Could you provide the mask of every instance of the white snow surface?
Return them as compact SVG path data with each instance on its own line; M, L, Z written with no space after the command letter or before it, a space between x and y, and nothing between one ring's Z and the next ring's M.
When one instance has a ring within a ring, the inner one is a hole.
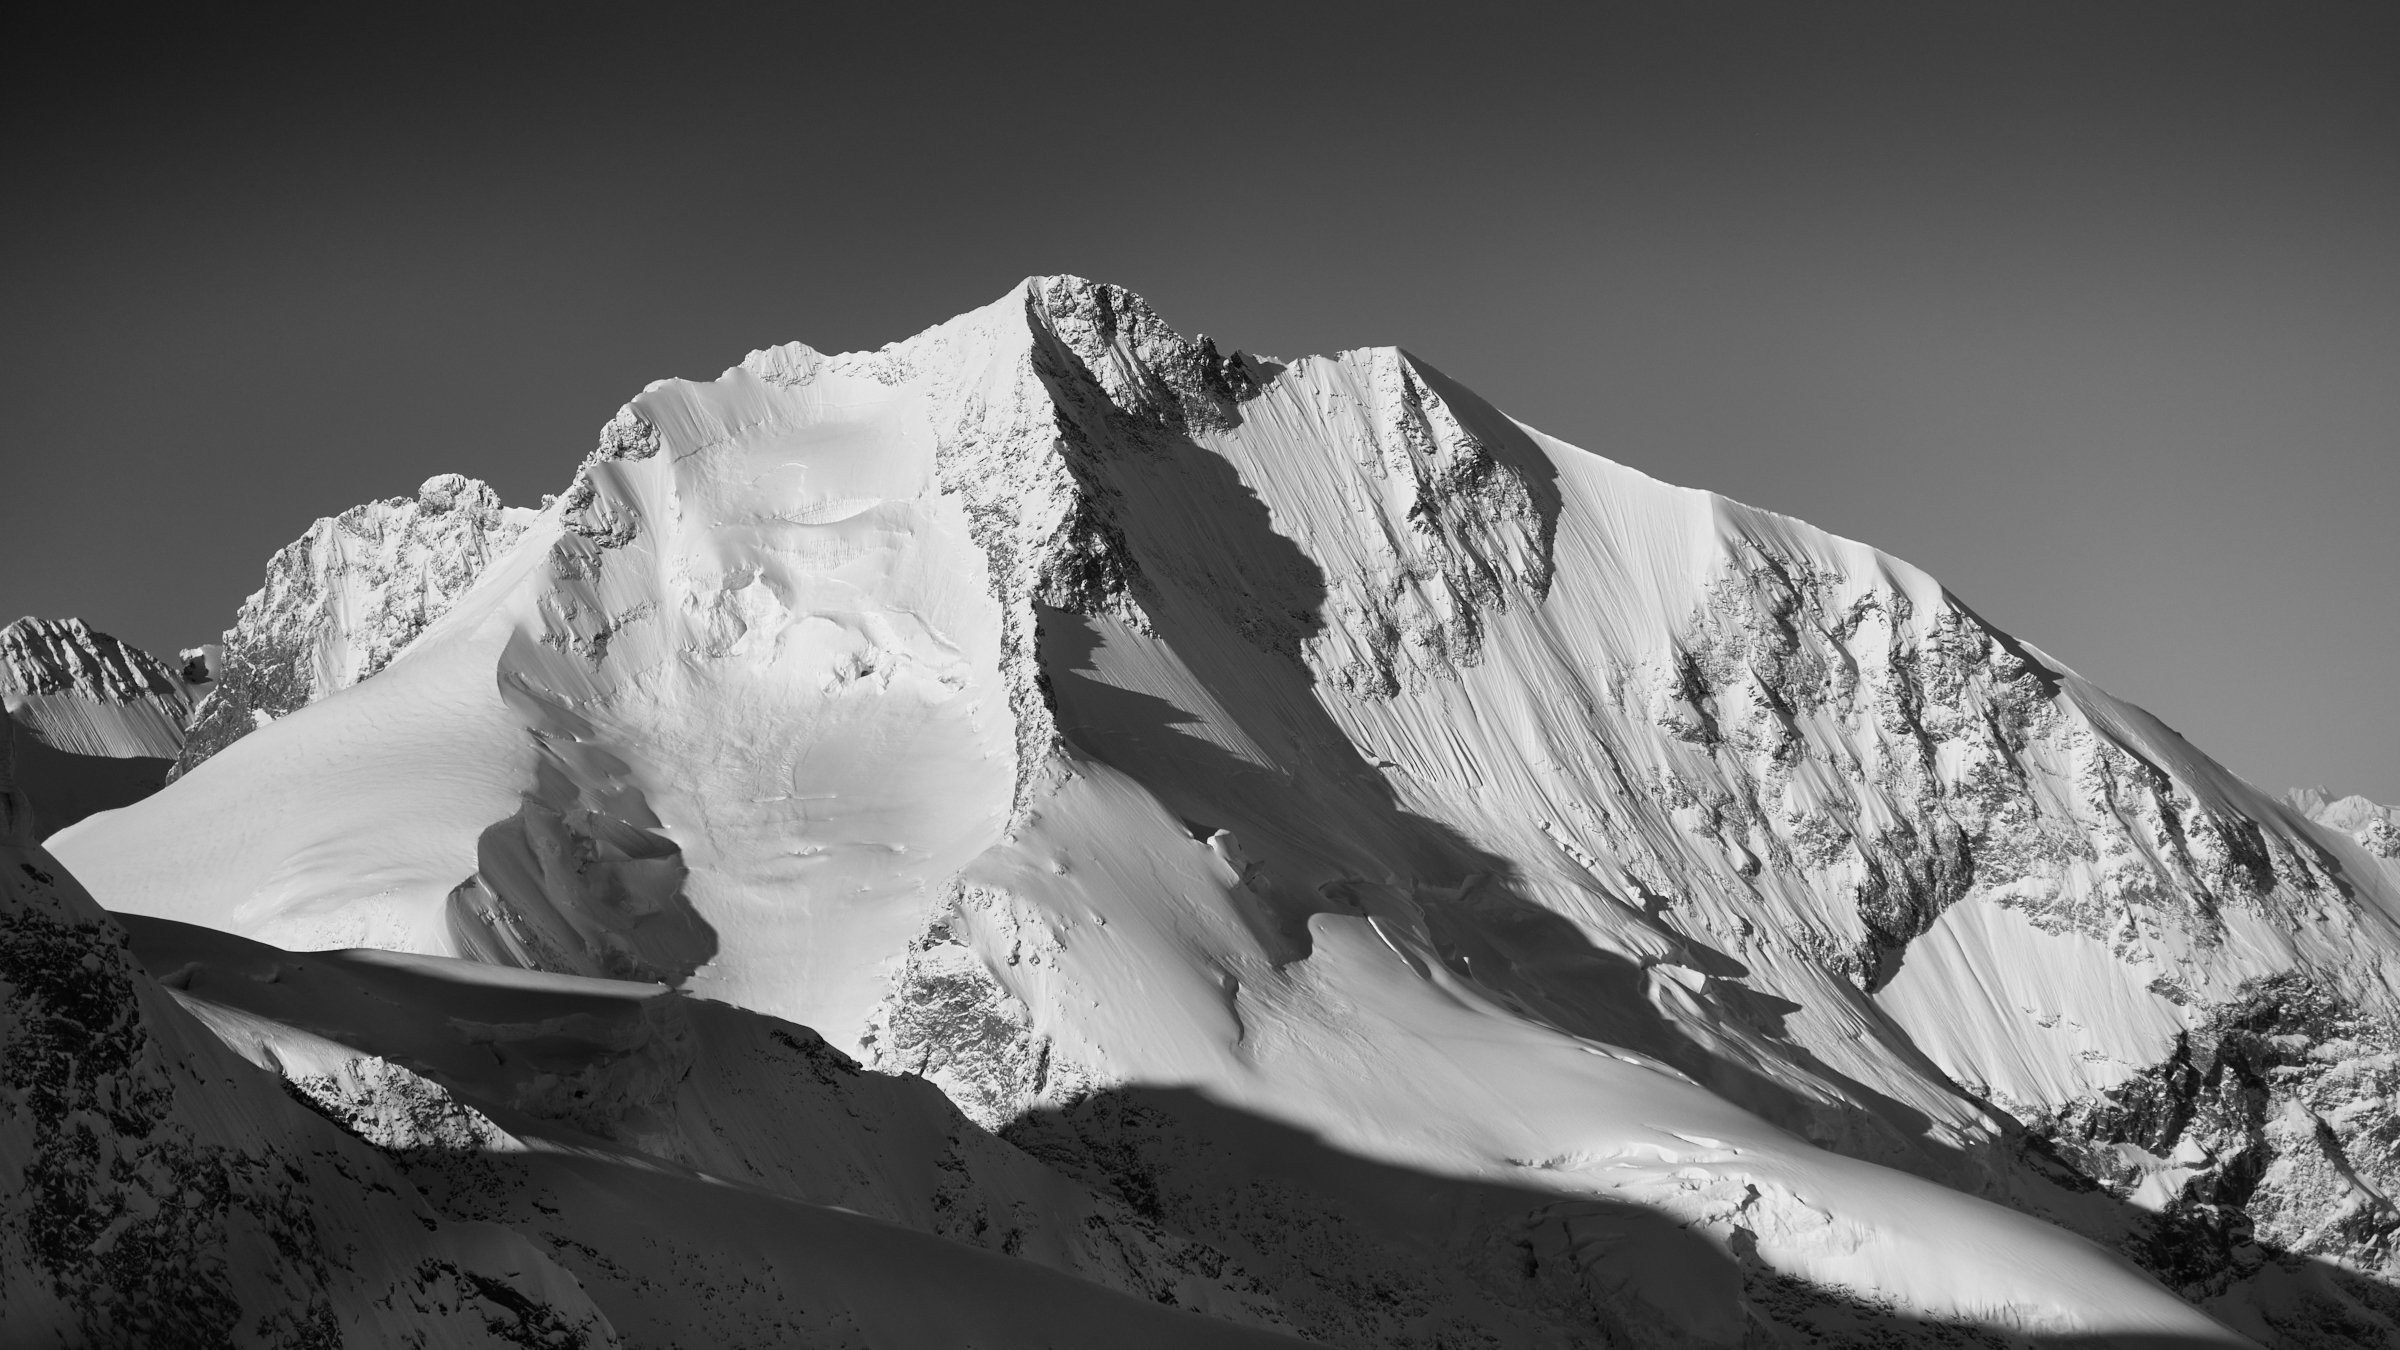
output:
M2168 1055L2199 1009L2262 976L2303 970L2367 1009L2395 1008L2400 874L2363 844L2256 792L2155 720L1982 621L1917 568L1787 518L1663 483L1520 425L1402 350L1374 349L1276 364L1182 338L1121 289L1038 277L986 307L874 353L757 352L715 380L654 383L613 420L573 481L383 668L231 743L153 799L72 826L49 844L110 908L211 926L288 948L377 947L654 980L810 1026L877 1065L927 1074L987 1125L1115 1085L1175 1086L1406 1170L1637 1205L1764 1269L1874 1303L2015 1334L2120 1334L2245 1343L2112 1253L1959 1188L2006 1189L1979 1159L2005 1132L1993 1108L2035 1114L2093 1096ZM1734 1344L1723 1309L1650 1272L1676 1337Z

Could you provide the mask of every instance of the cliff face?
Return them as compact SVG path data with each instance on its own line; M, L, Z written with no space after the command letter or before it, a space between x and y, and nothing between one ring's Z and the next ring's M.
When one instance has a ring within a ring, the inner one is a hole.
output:
M270 560L264 585L247 600L213 657L215 684L197 708L174 770L178 777L257 727L375 674L470 587L491 557L516 539L532 513L505 508L487 485L452 473L427 480L414 498L393 498L361 505L321 520Z
M1191 1175L1192 1155L1084 1102L1172 1084L1368 1157L1581 1204L1629 1203L1731 1252L1736 1324L1659 1323L1700 1342L1796 1316L1789 1286L2018 1333L2226 1335L2146 1279L2015 1208L2087 1234L2260 1336L2381 1334L2394 1278L2378 1061L2400 1010L2400 874L2372 843L2261 796L2156 721L1984 620L1920 570L1784 517L1662 483L1524 427L1409 353L1385 348L1277 363L1182 337L1129 292L1072 278L1036 278L998 302L872 354L769 348L713 381L656 383L614 418L564 493L525 525L464 488L311 533L245 609L202 723L324 705L221 752L209 773L59 842L113 904L300 947L370 942L546 970L652 978L815 1027L876 1065L929 1076L985 1125L1021 1131L1082 1176ZM1601 1283L1618 1257L1561 1237L1560 1259ZM1190 1222L1232 1226L1231 1209L1186 1192Z

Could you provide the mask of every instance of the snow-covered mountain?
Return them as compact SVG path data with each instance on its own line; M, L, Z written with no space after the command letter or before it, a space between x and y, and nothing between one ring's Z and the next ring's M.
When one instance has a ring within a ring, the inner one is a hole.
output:
M264 586L247 600L210 661L216 683L194 712L189 740L178 750L177 776L263 724L372 675L450 607L493 556L519 537L534 512L504 508L493 491L482 482L451 473L426 480L415 498L392 498L365 504L321 520L270 560Z
M285 552L227 640L223 679L171 789L50 841L107 906L292 948L370 947L685 991L637 998L693 1045L751 1045L778 1018L883 1071L919 1075L1060 1177L1248 1273L1187 1297L1336 1344L1446 1344L1481 1326L1505 1343L1848 1344L1879 1338L2371 1345L2400 1332L2395 1091L2400 862L2231 776L2159 722L1987 623L1920 570L1787 518L1660 482L1525 427L1401 350L1272 362L1182 337L1122 289L1043 277L978 310L872 354L769 348L711 382L661 381L620 412L560 497L522 516L466 481L337 517ZM215 974L229 1007L405 1066L514 1139L510 1095L416 1042ZM323 1099L308 1069L227 1012L211 1023ZM663 1111L655 1086L595 1073L603 1112ZM690 1124L646 1152L710 1171ZM317 962L220 944L208 963Z
M205 693L209 677L205 652L189 652L177 668L74 619L51 621L27 617L0 628L0 736L8 740L19 784L34 804L33 837L43 837L99 811L128 805L159 789L181 751L196 692Z
M92 629L79 618L53 622L26 616L0 629L0 701L9 717L41 743L62 753L113 758L174 758L181 753L194 699L183 674L143 651Z
M2357 794L2333 799L2321 788L2290 790L2284 800L2312 821L2343 833L2383 859L2400 857L2400 810L2373 802Z

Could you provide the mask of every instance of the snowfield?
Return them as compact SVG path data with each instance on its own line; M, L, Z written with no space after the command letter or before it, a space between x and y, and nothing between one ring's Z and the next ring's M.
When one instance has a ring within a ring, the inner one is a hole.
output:
M510 1236L563 1311L628 1343L998 1344L1311 1340L1346 1345L2375 1345L2399 1336L2400 868L2383 808L2262 795L2151 717L1986 622L1921 570L1798 521L1658 481L1519 424L1403 350L1275 361L1184 338L1125 290L1054 276L876 353L768 348L710 382L660 381L623 409L560 495L525 513L454 477L288 549L227 640L228 677L166 790L51 837L49 852L130 929L148 1018L216 1037L387 1156L442 1224Z

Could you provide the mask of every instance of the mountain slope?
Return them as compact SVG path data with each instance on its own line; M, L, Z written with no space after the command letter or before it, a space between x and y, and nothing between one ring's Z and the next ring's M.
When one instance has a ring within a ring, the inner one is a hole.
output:
M614 1332L569 1275L514 1234L487 1224L439 1221L382 1158L291 1100L155 987L125 951L123 935L51 856L32 842L8 758L0 752L0 1170L0 1295L13 1345L172 1344L325 1345L353 1337L403 1337L421 1345L615 1345Z
M1270 1308L1238 1287L1247 1279L1218 1257L1167 1237L1125 1207L1078 1188L977 1129L927 1083L866 1073L807 1029L649 985L499 969L480 963L377 952L292 953L171 921L126 916L133 953L185 1006L252 1062L279 1073L324 1111L403 1159L422 1186L469 1206L548 1174L550 1155L569 1154L858 1214L1030 1262L1145 1301L1204 1310L1226 1320L1273 1326ZM570 1242L550 1241L609 1306L623 1278L575 1260ZM620 1234L555 1227L626 1261ZM486 1162L458 1163L460 1153L491 1153ZM504 1221L522 1230L531 1219L522 1212Z
M0 1294L11 1345L667 1346L704 1334L715 1344L878 1347L1269 1346L1293 1341L1219 1320L1259 1321L1248 1299L1195 1269L1195 1248L1163 1246L1156 1228L974 1131L929 1087L862 1077L809 1034L710 1035L745 1016L719 1008L715 1029L637 1014L663 991L548 978L452 979L439 963L310 961L204 930L149 927L135 945L174 964L162 987L133 962L124 933L26 833L24 805L0 756L0 1176ZM449 1089L395 1062L427 1053L505 1119L532 1121L531 1148ZM389 1060L205 995L290 1009L393 1052ZM663 1130L655 1112L696 1048L718 1069ZM746 1112L762 1050L809 1065ZM1023 1252L1023 1261L933 1235L939 1218L967 1237L993 1219L1020 1224L977 1244ZM640 1151L694 1140L731 1181ZM749 1158L781 1165L773 1178L744 1173ZM1219 1319L1160 1309L1179 1297ZM785 1131L801 1117L815 1125L793 1148Z
M27 617L0 629L0 698L19 788L32 800L38 821L33 836L41 838L96 812L132 804L161 787L183 745L195 686L207 683L206 661L188 662L181 671L78 620L48 621Z
M26 617L0 628L0 695L9 716L47 747L63 753L116 758L174 758L181 751L192 702L182 679L159 660L77 620L49 621Z
M716 381L655 384L614 420L570 486L379 674L230 744L158 797L64 833L55 846L112 905L296 946L377 945L578 974L662 981L816 1027L877 1065L926 1074L984 1124L1025 1129L1113 1093L1183 1089L1376 1162L1670 1217L1732 1261L1748 1305L1659 1296L1669 1336L1708 1342L1795 1320L1769 1307L1777 1282L2012 1335L2232 1336L2126 1264L2013 1206L2120 1248L2258 1336L2348 1318L2365 1344L2392 1261L2379 1106L2333 1115L2272 1083L2243 1112L2314 1112L2322 1131L2229 1120L2230 1153L2182 1145L2208 1087L2170 1072L2280 980L2312 990L2319 1040L2371 1078L2400 950L2394 866L2248 788L2149 717L1983 622L1919 570L1785 518L1658 482L1521 426L1403 351L1267 362L1183 339L1122 290L1054 277L875 354L760 351ZM1592 1279L1664 1280L1609 1243L1571 1251ZM2319 1232L2298 1217L2337 1193L2353 1221ZM2110 1105L2156 1088L2161 1111Z

